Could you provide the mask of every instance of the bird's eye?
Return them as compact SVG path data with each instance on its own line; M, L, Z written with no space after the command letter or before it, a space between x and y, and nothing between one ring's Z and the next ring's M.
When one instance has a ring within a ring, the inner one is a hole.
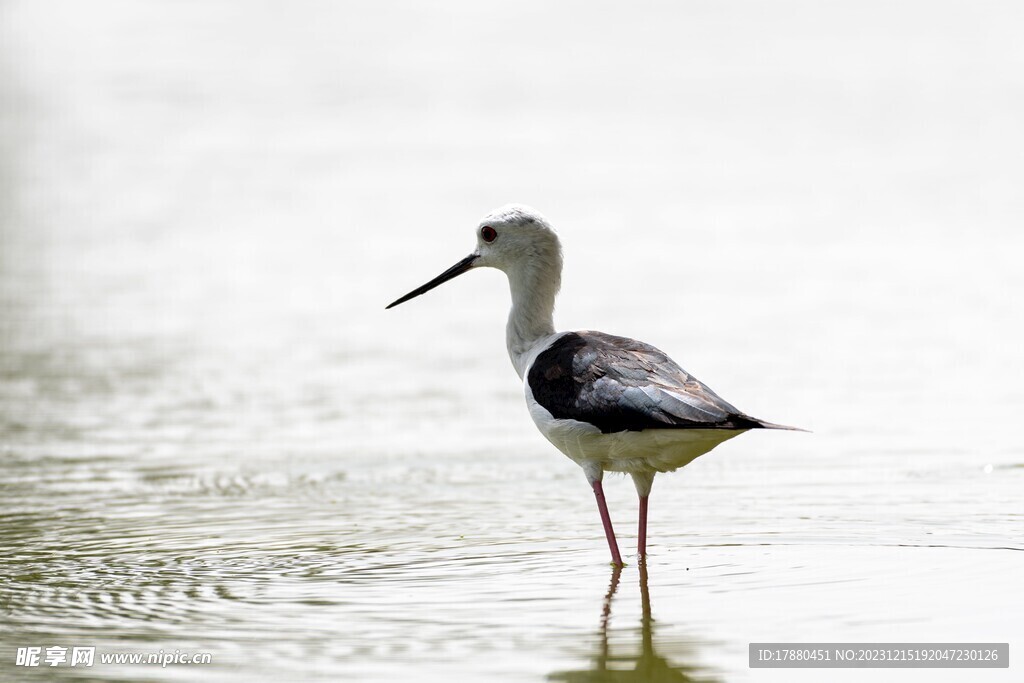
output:
M481 236L485 242L489 243L494 241L497 237L497 233L495 229L489 226L484 226L481 230Z

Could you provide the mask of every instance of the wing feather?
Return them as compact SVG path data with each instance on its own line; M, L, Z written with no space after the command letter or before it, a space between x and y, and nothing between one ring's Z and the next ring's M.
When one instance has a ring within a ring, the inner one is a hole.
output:
M671 428L748 429L767 425L742 413L684 370L659 349L635 340L594 332L580 332L564 335L538 356L527 375L535 399L556 418L580 420L598 426L603 433Z

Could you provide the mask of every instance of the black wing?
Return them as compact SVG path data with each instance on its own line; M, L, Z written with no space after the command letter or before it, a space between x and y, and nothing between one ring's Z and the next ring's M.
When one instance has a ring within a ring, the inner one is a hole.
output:
M606 433L652 429L682 429L687 428L740 430L777 426L757 420L742 413L684 370L657 348L635 340L596 332L580 332L565 334L538 356L528 372L528 380L534 399L557 419L571 419L589 423Z

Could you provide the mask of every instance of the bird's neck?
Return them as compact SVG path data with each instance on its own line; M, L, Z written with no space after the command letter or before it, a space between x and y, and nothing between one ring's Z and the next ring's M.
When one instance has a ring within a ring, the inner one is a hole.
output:
M523 268L508 272L512 303L506 330L506 338L508 353L518 375L522 378L530 361L530 353L538 342L554 333L553 318L554 303L560 284L560 268L547 269L537 266L529 265Z

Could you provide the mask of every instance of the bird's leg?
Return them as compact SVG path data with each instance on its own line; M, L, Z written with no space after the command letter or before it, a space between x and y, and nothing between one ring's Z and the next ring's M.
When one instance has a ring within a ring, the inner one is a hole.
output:
M612 563L620 568L623 565L615 537L603 490L601 479L597 479L591 482L594 491L606 536L612 556Z
M646 556L646 541L647 533L648 501L654 477L654 473L641 473L633 472L632 476L639 498L638 548L638 558L642 561Z
M648 503L649 495L639 497L639 514L638 537L638 556L642 562L646 557L646 543L647 521Z

